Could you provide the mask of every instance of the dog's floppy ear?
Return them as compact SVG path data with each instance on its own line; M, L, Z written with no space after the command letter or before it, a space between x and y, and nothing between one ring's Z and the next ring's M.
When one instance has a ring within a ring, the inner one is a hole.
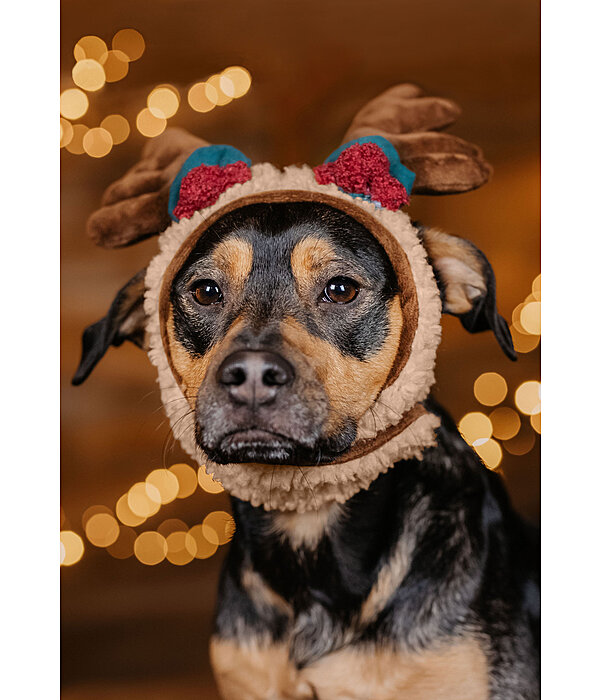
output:
M139 347L144 348L145 330L145 315L143 306L144 292L144 282L146 270L142 269L123 287L118 292L105 317L85 329L82 338L82 357L78 368L72 380L72 384L79 385L86 379L111 345L118 346L128 339Z
M492 330L502 350L512 361L517 359L507 322L498 312L496 305L496 289L495 276L491 266L484 254L475 246L467 240L432 229L423 227L419 229L439 286L442 298L444 312L457 316L465 329L472 333L488 330Z

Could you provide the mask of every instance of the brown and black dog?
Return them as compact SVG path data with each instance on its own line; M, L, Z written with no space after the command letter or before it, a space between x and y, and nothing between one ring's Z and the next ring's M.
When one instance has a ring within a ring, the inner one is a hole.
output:
M382 700L396 699L524 700L538 697L539 593L537 534L512 511L500 478L485 468L442 409L429 400L428 408L442 417L435 447L426 449L422 459L402 460L344 503L300 514L272 511L232 498L236 530L222 575L211 658L223 698L298 698ZM357 418L372 406L392 366L403 320L397 279L384 249L366 228L343 212L321 203L250 204L225 215L206 231L173 280L170 290L168 336L173 362L183 378L194 407L196 441L215 463L318 464L331 462L353 444ZM485 306L501 344L511 353L495 305L495 278L484 255L464 240L422 228L420 233L436 275L445 307L468 325ZM110 344L143 339L142 275L121 291L106 317L86 331L82 364L74 381L82 381Z

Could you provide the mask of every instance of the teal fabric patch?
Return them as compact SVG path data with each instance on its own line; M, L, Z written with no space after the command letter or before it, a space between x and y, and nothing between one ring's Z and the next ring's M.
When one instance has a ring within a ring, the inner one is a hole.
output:
M410 195L416 176L416 174L403 165L394 146L385 138L378 135L361 137L343 144L331 154L324 162L326 163L335 161L341 154L344 151L351 146L357 144L373 143L381 148L388 159L390 164L390 174L402 183L408 195ZM364 198L366 197L360 194L350 193L352 196Z
M250 159L237 149L229 145L210 145L196 150L189 156L183 164L171 186L169 192L168 210L170 218L176 222L180 220L173 213L177 205L179 198L179 192L183 178L193 169L201 165L214 166L223 166L240 161L244 162L248 167L252 165Z

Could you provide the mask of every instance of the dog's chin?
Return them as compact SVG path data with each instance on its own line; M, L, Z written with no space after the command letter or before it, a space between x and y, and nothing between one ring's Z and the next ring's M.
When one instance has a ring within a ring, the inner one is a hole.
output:
M200 443L202 449L212 461L219 464L248 463L283 465L300 465L325 464L334 460L340 453L331 453L322 447L302 445L290 438L261 429L245 429L228 434L220 439L216 447Z

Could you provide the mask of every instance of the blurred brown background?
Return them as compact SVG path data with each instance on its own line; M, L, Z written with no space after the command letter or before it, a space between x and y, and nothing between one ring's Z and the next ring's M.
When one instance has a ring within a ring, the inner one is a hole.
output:
M62 0L61 91L72 87L73 47L83 35L98 35L108 43L118 30L132 26L142 34L147 46L142 58L130 64L128 77L89 94L90 108L78 123L96 127L107 114L122 113L133 127L129 139L101 159L62 151L62 506L66 519L62 527L82 534L86 547L82 560L62 570L62 669L64 698L217 698L206 655L218 573L225 547L210 558L185 565L144 566L134 558L118 560L86 541L80 519L87 507L101 503L114 509L116 499L155 468L187 460L178 448L170 446L152 366L142 352L130 345L110 350L88 381L77 389L69 383L79 359L81 330L105 313L118 288L147 263L156 250L156 239L118 252L98 249L84 236L85 219L94 210L105 187L134 163L146 139L135 129L135 118L153 87L164 82L178 86L182 104L168 124L182 126L215 143L232 143L255 161L320 163L338 144L353 114L364 102L395 83L412 80L431 93L456 99L465 113L452 131L480 145L496 171L490 184L467 195L413 199L411 216L471 239L486 253L497 274L499 307L505 318L530 292L539 267L539 3L528 0L422 0L412 3L395 0L301 0L208 3L201 0L79 2ZM470 336L453 317L444 320L444 339L439 353L436 394L457 420L468 411L484 410L473 395L473 382L482 372L497 371L509 382L508 406L519 383L539 377L539 348L510 364L489 334ZM232 64L248 68L254 81L248 95L205 114L194 112L186 102L187 87ZM539 518L539 440L525 456L504 453L501 467L517 510L534 521ZM142 528L156 528L161 519L178 517L192 526L213 509L228 509L227 497L197 491L192 497L168 504Z

